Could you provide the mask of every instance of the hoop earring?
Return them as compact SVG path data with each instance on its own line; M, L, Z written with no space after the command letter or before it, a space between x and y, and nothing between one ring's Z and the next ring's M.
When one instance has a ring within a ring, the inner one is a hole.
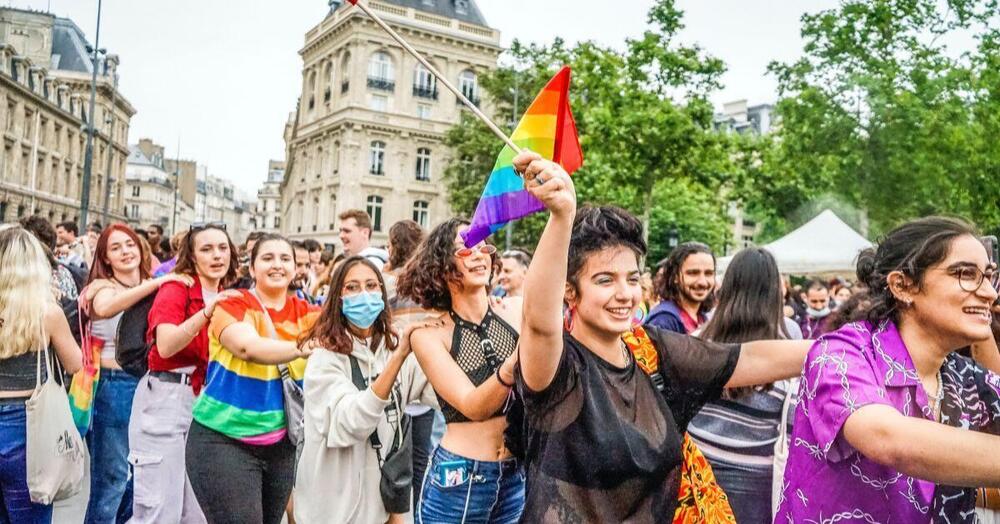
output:
M566 332L570 333L573 329L575 321L575 307L568 307L564 313L564 328Z

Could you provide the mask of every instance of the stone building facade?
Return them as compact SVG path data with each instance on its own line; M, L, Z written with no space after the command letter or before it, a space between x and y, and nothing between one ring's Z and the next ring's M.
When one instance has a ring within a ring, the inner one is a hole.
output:
M285 162L276 160L269 161L267 178L263 186L257 192L256 229L266 233L281 233L281 215L280 211L281 203L280 187L285 174Z
M82 186L86 136L86 122L93 115L95 127L90 204L92 220L107 222L125 220L124 209L125 170L129 151L127 140L130 119L136 111L117 90L117 68L120 62L114 54L99 59L95 114L88 116L92 66L84 34L72 21L49 14L10 8L0 8L0 130L3 134L3 146L0 150L0 223L37 213L55 222L78 219Z
M325 244L337 244L338 213L351 208L366 209L374 219L373 245L385 245L390 224L402 219L414 219L429 228L451 216L442 175L450 154L442 140L447 130L460 118L462 107L455 97L358 8L333 0L329 15L306 34L304 47L300 51L303 60L302 91L296 112L291 115L285 129L287 167L281 187L281 232L294 239L313 238ZM371 0L367 3L468 97L479 103L478 75L494 67L501 51L499 31L490 28L472 0Z
M146 228L153 224L160 225L169 236L173 231L186 231L195 220L195 209L181 198L179 192L175 190L175 182L174 173L165 170L164 155L164 148L147 139L142 139L139 143L132 146L126 169L125 212L129 224L135 227Z

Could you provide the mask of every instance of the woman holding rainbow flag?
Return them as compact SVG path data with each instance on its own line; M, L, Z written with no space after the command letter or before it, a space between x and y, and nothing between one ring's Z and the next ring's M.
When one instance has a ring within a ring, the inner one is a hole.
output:
M810 341L772 341L722 345L649 328L632 327L635 310L643 300L639 259L646 251L640 222L622 209L610 207L577 209L573 181L560 165L528 151L512 161L524 178L526 190L551 212L525 283L524 313L516 381L524 403L528 443L526 461L528 482L523 519L527 522L663 522L664 516L675 515L675 522L733 522L726 501L691 500L682 491L682 463L691 443L682 437L689 421L706 402L720 397L723 387L750 385L788 378L799 374ZM699 506L697 515L689 517L691 505Z

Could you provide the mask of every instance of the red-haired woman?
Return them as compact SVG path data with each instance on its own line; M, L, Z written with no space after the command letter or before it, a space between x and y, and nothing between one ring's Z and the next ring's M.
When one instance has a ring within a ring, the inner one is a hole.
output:
M86 519L87 523L115 522L117 516L127 517L131 512L132 505L130 481L128 473L128 430L131 405L138 379L121 370L115 358L115 337L122 312L157 290L163 283L179 280L190 282L190 276L170 275L151 280L148 269L142 264L147 255L139 238L131 228L122 224L113 224L104 230L98 238L88 283L82 294L81 304L88 313L91 320L88 330L93 348L100 348L100 369L93 401L91 426L87 439L91 455L91 490ZM91 357L85 351L85 360Z

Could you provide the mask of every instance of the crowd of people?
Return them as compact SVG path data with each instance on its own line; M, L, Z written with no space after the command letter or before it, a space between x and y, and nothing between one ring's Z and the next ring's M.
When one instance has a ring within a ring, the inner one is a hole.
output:
M765 248L744 248L719 277L711 247L685 242L645 272L647 246L639 220L621 208L578 206L572 180L558 165L527 152L514 160L529 192L546 207L549 219L535 249L498 250L492 244L464 245L467 221L454 217L427 231L411 220L391 225L385 250L371 244L372 221L362 210L339 214L341 253L271 234L253 234L237 247L222 223L198 223L168 239L160 226L93 225L80 237L75 223L52 224L35 216L0 229L0 523L51 523L54 507L33 501L28 490L26 403L38 382L37 351L51 346L67 387L71 411L90 455L86 510L77 523L297 523L732 522L1000 522L1000 413L1000 314L997 267L972 226L957 219L924 218L901 225L859 258L855 281L838 278L792 282ZM138 362L124 359L134 333L146 342Z

